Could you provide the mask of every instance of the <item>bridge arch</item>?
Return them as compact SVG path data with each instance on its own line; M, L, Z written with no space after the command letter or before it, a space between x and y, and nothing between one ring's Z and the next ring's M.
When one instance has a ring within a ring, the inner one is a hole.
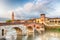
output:
M33 27L31 26L27 26L27 30L33 31L31 30L33 30Z
M11 28L16 30L16 28L20 30L22 33L22 34L26 34L27 33L27 29L25 25L20 25L22 24L18 25L14 25L12 26L11 24Z
M21 35L22 33L22 32L21 28L17 27L13 27L14 30L15 28L17 35Z

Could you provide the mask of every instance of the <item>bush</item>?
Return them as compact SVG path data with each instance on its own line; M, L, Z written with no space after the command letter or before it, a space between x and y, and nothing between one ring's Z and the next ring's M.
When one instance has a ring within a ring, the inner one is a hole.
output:
M53 31L60 32L60 28L55 28L51 29L51 31Z
M12 20L6 20L6 22L12 22Z

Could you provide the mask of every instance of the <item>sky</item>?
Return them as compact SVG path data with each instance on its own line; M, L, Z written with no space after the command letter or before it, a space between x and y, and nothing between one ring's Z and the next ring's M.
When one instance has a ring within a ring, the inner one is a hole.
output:
M10 19L11 19L11 15L13 10L15 14L15 19L26 20L28 19L39 18L41 13L47 14L45 15L48 17L60 17L60 0L0 0L0 21L4 21Z

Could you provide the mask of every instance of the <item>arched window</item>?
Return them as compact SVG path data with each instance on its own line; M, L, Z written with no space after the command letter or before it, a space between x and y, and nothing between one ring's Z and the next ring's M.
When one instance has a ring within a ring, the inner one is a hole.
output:
M60 24L60 21L58 21L59 22Z
M57 21L54 22L57 23Z
M2 29L2 36L4 36L4 29Z

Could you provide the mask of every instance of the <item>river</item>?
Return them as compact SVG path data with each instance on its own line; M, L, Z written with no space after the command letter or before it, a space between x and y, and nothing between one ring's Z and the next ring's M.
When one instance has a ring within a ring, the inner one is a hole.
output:
M47 32L43 33L40 33L42 34L37 33L29 35L24 36L20 36L18 35L16 40L60 40L60 33L58 32Z
M16 32L17 31L11 30L7 33L6 38L6 40L60 40L60 32L55 32L49 31L41 33L38 33L36 30L34 33L30 33L26 35L21 36L23 35L17 35ZM12 35L12 36L11 37L11 35Z

